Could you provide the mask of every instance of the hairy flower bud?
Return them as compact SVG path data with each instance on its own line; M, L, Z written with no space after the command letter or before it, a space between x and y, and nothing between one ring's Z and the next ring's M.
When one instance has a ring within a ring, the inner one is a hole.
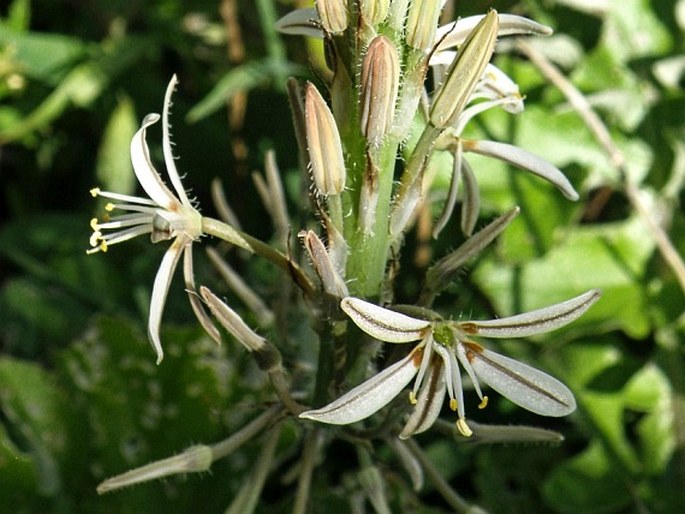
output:
M316 188L323 195L338 194L344 189L346 174L341 141L334 117L326 103L314 85L308 82L305 89L305 114L306 136L311 168Z
M361 0L360 3L361 13L364 20L367 23L371 25L376 25L384 21L388 12L389 0Z
M386 133L391 129L395 110L399 84L400 70L398 53L393 43L384 36L378 36L370 43L362 65L361 80L361 129L371 146L378 146Z
M442 5L441 0L412 0L411 4L408 11L408 16L406 26L406 42L413 48L424 51L428 50L433 46L438 23L438 19Z
M327 32L333 33L335 34L343 31L348 27L347 6L347 0L316 0L316 8L322 23Z
M498 16L496 11L491 10L477 25L460 48L456 57L447 72L445 80L435 95L430 113L430 121L436 128L445 128L454 124L469 100L473 91L481 78L493 53L498 31Z

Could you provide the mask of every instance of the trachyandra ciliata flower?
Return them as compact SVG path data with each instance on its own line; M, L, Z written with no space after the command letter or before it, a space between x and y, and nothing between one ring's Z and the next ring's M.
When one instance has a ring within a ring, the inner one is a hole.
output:
M481 401L479 408L485 408L488 398L482 394L479 380L523 408L541 415L558 417L568 415L576 409L576 403L573 394L564 384L547 374L530 366L491 351L470 340L471 336L498 338L523 337L547 332L561 327L580 317L600 296L599 290L591 290L570 300L526 313L494 320L460 322L442 319L436 314L430 319L415 318L353 297L343 299L340 306L359 328L376 339L391 343L419 342L408 355L322 408L303 412L300 417L330 424L349 424L367 418L389 403L414 379L414 385L409 394L409 401L414 407L400 434L402 439L427 430L439 416L446 392L450 409L458 413L457 428L466 437L472 433L466 421L460 365L465 369Z
M146 129L160 120L160 115L155 113L145 115L140 128L131 139L130 152L134 172L147 197L138 197L92 189L90 194L113 200L104 207L109 212L120 210L123 214L111 216L107 214L104 221L91 220L92 234L90 240L92 248L87 253L106 252L109 246L148 233L153 243L169 240L173 240L162 260L154 281L149 314L148 334L157 356L157 363L161 362L163 354L159 333L163 308L173 275L181 255L184 254L184 274L186 286L189 291L194 290L192 251L192 243L202 235L202 217L189 200L176 167L171 149L169 115L172 94L177 83L177 77L173 76L167 87L162 114L163 152L168 175L176 195L166 185L151 161L146 140ZM196 295L188 293L194 310L201 322L213 337L218 340L218 333L209 320Z

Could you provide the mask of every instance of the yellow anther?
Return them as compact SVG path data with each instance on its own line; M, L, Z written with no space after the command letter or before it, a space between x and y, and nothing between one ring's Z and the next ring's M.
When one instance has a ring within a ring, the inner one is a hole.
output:
M450 398L449 406L452 411L456 411L458 407L458 403L456 399L452 398L451 400Z
M473 432L467 424L465 419L463 418L459 418L456 423L456 425L459 431L464 437L468 437L472 436Z
M98 231L94 231L92 235L90 237L89 242L92 247L95 247L99 245L99 242L102 236L102 233Z
M90 226L93 231L96 232L99 230L97 218L92 218L90 222Z
M417 400L416 396L413 391L410 391L409 394L409 401L412 405L416 405L417 404Z
M478 408L482 410L482 409L486 408L486 407L488 403L488 396L483 396L481 403L478 406Z
M105 210L109 212L115 209L116 208L114 204L110 202L105 205Z
M100 193L100 188L95 187L95 188L90 189L90 193L93 197L97 197Z

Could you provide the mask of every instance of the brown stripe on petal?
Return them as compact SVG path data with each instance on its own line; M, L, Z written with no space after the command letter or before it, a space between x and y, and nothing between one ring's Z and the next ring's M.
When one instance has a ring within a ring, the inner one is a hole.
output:
M512 371L487 357L484 352L484 348L477 344L472 342L462 342L466 349L465 353L468 360L472 362L478 358L484 363L495 369L543 396L563 406L570 407L570 405L526 378L520 374Z

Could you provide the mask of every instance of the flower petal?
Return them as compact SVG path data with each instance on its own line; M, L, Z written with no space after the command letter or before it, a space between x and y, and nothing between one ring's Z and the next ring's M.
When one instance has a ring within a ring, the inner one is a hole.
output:
M148 196L158 205L168 210L175 209L178 205L178 201L162 180L159 174L152 163L149 154L149 150L145 138L146 129L158 121L161 117L157 114L153 113L147 115L143 120L140 128L134 135L131 141L130 150L132 163L136 177Z
M284 34L291 35L300 35L323 39L323 31L321 27L321 21L316 8L302 8L290 12L278 20L275 25L276 30Z
M479 378L493 389L519 406L537 414L556 417L568 415L576 409L576 402L572 392L561 382L549 375L528 365L485 349L475 343L463 342L461 344L466 357L472 366Z
M174 73L168 85L165 94L162 118L163 141L162 145L165 163L170 180L179 198L184 205L190 205L190 204L177 169L171 147L171 142L169 116L170 107L172 106L171 98L176 86L178 83L177 77Z
M446 383L444 373L444 367L440 359L435 359L430 369L429 376L422 386L417 397L417 402L404 427L399 435L399 439L406 439L414 435L425 431L432 426L439 416L444 401L446 390Z
M383 341L395 343L404 343L422 339L427 329L430 325L429 321L414 318L376 305L354 297L346 297L340 303L342 309L360 329L375 338Z
M182 251L186 245L191 243L187 239L179 237L170 245L163 258L155 278L150 305L148 328L148 335L151 343L157 355L156 363L158 364L162 361L164 354L161 344L159 332L162 314L166 298L173 275Z
M436 40L440 41L436 53L448 48L461 45L465 41L469 34L485 15L478 15L460 19L456 23L452 23L439 27L436 34ZM508 14L498 14L499 22L498 37L512 35L533 35L548 36L552 34L552 29L546 26L520 16Z
M464 150L492 157L527 170L536 175L547 180L557 187L567 199L575 201L580 197L569 181L563 173L553 165L542 158L513 145L493 141L479 140L464 140Z
M517 315L494 320L465 322L457 324L460 330L468 334L494 338L523 337L544 333L563 327L578 318L590 308L601 296L601 290L593 289L574 298L554 305Z
M418 366L417 359L421 354L414 349L409 355L372 377L329 404L319 409L307 411L300 414L298 417L330 424L342 425L357 422L370 416L386 405L403 390L416 374Z
M208 334L217 344L221 344L221 335L204 308L202 303L195 289L193 260L192 249L192 245L186 245L184 252L184 277L186 289L191 306L199 322Z

